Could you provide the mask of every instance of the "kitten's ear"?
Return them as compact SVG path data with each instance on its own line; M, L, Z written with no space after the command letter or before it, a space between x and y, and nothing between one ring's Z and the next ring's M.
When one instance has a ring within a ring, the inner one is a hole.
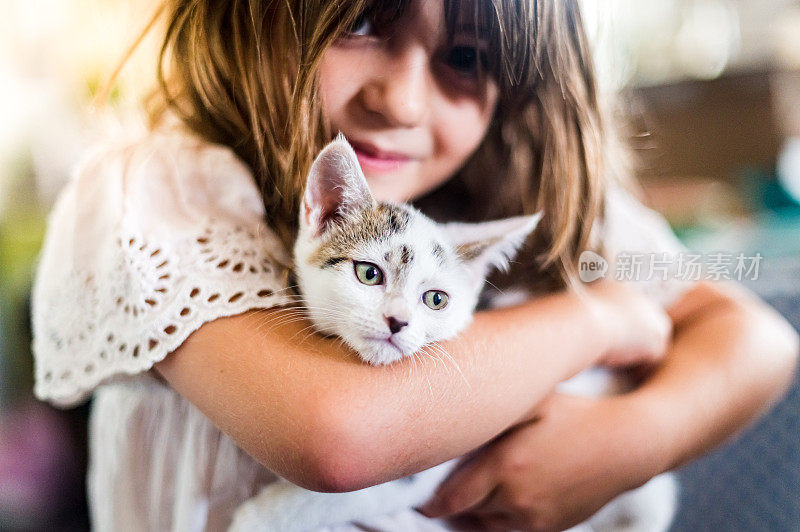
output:
M310 227L315 235L322 233L331 221L350 211L371 206L375 203L370 192L356 155L344 136L340 134L322 150L315 160L308 175L300 216L301 223Z
M461 259L472 269L476 276L482 280L492 267L507 271L509 261L515 256L529 234L535 229L542 217L542 210L534 215L514 217L495 221L474 224L458 223L445 224L444 228Z

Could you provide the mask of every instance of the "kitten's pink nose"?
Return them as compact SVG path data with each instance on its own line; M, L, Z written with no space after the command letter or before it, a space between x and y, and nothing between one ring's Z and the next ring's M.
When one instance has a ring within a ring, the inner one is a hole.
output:
M402 328L408 325L408 321L401 321L394 317L385 317L387 323L392 334L398 333Z

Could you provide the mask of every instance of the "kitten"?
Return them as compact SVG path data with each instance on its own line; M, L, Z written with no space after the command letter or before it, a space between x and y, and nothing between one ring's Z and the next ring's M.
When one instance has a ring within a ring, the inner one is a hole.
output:
M365 361L374 365L388 364L418 351L427 344L451 338L468 325L488 271L492 268L503 268L541 218L540 214L477 224L437 224L410 206L375 201L371 195L355 154L341 135L320 153L309 174L300 216L300 231L294 249L295 273L310 318L319 332L339 336Z
M541 218L540 214L477 224L437 224L410 206L374 201L352 148L341 135L321 152L310 170L300 214L300 230L294 249L295 273L306 310L317 331L341 337L365 362L375 365L388 364L425 349L427 344L452 338L469 324L487 273L493 268L504 268ZM237 508L230 531L306 531L422 506L457 463L455 459L412 476L349 493L315 493L280 479ZM671 478L662 475L639 489L621 495L592 518L588 530L665 530L672 516L675 492ZM607 372L590 369L562 386L580 395L610 393L620 384ZM506 306L528 298L522 291L495 298L492 306Z
M378 202L372 197L354 151L341 135L320 152L309 174L300 214L300 229L294 250L294 271L307 315L320 333L339 336L367 363L378 366L388 364L422 350L429 344L454 337L469 324L487 273L493 268L504 268L540 220L541 214L476 224L457 223L437 224L409 205ZM243 504L236 512L230 531L301 531L398 511L423 504L456 463L451 461L407 478L349 493L315 493L281 480L264 488L257 496Z

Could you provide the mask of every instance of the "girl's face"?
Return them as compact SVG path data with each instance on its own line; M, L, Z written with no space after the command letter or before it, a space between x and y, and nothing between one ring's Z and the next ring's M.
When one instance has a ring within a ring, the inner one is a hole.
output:
M442 2L414 0L401 17L388 28L373 28L369 20L363 19L326 52L321 65L320 78L325 111L334 133L342 132L354 147L375 199L401 202L419 197L445 181L456 172L479 145L489 126L497 100L498 88L490 75L478 76L479 64L486 52L484 42L475 47L474 30L471 24L472 9L465 6L464 34L456 33L452 44L448 46Z

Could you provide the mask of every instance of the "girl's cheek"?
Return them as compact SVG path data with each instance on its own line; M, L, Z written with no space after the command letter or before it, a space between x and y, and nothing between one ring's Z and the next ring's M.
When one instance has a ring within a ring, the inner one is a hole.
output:
M453 171L460 167L479 146L487 131L491 121L494 105L489 108L476 102L454 106L447 110L447 116L443 117L442 124L440 128L440 144L449 154L448 158L452 160L454 166Z
M348 101L358 89L358 81L353 74L353 59L348 57L348 54L332 49L327 52L320 66L320 92L324 112L327 118L333 122L340 123L347 106Z
M447 104L439 107L444 112L442 117L452 128L457 130L457 135L465 140L471 138L482 139L490 123L497 105L499 91L495 82L490 82L480 92L459 97L455 95L443 98L448 100Z

